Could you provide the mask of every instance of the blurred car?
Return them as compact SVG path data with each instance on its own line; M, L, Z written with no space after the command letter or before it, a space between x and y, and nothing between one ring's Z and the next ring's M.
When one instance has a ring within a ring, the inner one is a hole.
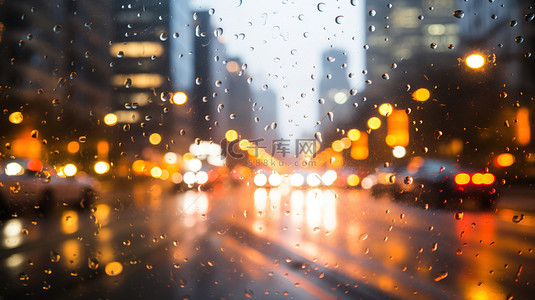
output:
M15 212L22 212L37 209L42 212L48 212L58 207L67 206L73 208L89 208L93 203L99 188L99 184L97 180L84 173L76 172L74 165L69 166L67 170L61 169L59 173L52 166L45 164L37 159L14 159L4 161L0 163L0 213L5 216Z
M482 172L466 167L462 167L457 163L445 160L431 159L425 159L421 157L413 157L405 164L392 168L387 168L377 174L377 181L372 189L372 195L378 195L382 193L390 193L396 201L405 200L428 205L434 207L456 207L460 206L487 209L494 206L498 195L495 175L489 172Z

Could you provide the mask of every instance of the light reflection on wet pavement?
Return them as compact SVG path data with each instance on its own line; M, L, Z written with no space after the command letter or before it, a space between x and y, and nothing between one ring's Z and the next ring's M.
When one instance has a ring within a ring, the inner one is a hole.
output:
M226 191L170 193L161 185L132 185L131 190L102 195L95 212L64 211L43 218L23 217L6 221L2 227L2 248L0 257L3 268L0 293L7 298L106 298L273 298L317 299L356 298L468 298L477 299L514 297L523 298L530 295L534 261L532 249L534 243L533 218L528 212L520 222L511 221L519 212L509 209L495 211L465 211L461 217L455 217L455 211L425 209L382 199L372 199L364 190L293 190L288 188L268 189L245 187Z

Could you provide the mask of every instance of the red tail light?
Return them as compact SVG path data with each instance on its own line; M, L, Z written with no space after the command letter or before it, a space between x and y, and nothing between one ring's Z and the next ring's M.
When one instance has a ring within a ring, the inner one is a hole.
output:
M461 185L465 185L469 183L470 181L470 175L466 173L459 173L455 175L454 180L456 184Z
M494 183L495 181L495 176L491 173L476 173L472 175L472 183L478 185L490 185Z

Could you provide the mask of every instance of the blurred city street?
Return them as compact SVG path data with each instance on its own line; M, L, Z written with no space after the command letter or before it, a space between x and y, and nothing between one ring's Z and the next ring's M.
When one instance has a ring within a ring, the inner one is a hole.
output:
M288 188L268 189L244 186L203 192L192 190L178 193L170 192L167 185L143 183L133 185L129 188L108 186L99 199L93 213L66 211L47 216L6 220L2 226L2 293L7 300L13 297L73 299L78 298L129 298L188 299L229 298L288 299L384 298L395 293L399 298L447 299L529 298L532 281L535 237L535 211L519 211L514 205L519 195L512 190L499 199L497 212L485 211L425 210L406 203L394 203L385 198L374 199L365 190L297 189Z

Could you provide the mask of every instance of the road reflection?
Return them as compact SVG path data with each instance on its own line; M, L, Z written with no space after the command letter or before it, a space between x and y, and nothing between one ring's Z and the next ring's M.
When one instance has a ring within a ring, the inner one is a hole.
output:
M134 187L128 195L103 197L91 212L68 210L40 219L17 218L5 221L1 227L2 241L1 263L5 267L0 279L14 288L12 296L23 290L31 295L42 295L43 289L58 294L68 285L97 297L104 288L111 295L119 295L133 285L157 287L169 280L170 294L159 294L162 298L179 297L185 289L192 298L204 298L219 295L235 295L236 291L246 290L257 295L286 295L298 298L326 298L357 294L368 288L401 298L506 298L512 295L526 295L530 287L529 281L535 274L529 266L533 265L534 224L532 215L505 209L494 212L465 212L461 215L453 211L425 209L399 203L373 199L363 190L260 188L219 189L215 192L188 191L169 195L162 186L149 185L144 189ZM93 279L96 287L93 294L77 283ZM204 286L205 282L212 284L209 290ZM156 276L159 281L146 281Z

